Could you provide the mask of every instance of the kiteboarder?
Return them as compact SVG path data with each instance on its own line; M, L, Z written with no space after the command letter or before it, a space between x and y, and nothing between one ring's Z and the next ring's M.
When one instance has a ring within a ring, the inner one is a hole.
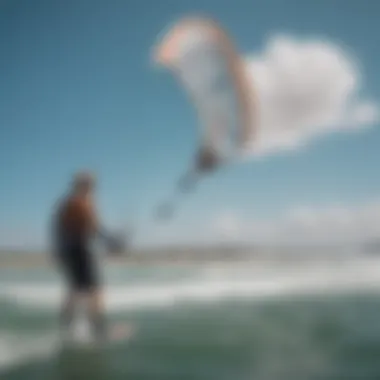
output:
M92 238L96 236L100 229L97 215L95 210L94 193L96 183L94 176L88 172L80 172L75 176L68 194L59 202L53 221L54 251L58 266L62 272L66 283L67 293L61 308L60 319L61 328L65 331L70 328L77 303L83 300L87 301L87 309L93 332L97 340L105 339L106 328L102 288L99 278L97 266L91 248Z

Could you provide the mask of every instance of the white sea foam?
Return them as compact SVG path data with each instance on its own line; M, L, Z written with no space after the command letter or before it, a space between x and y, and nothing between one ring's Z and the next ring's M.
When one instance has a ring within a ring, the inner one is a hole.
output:
M167 307L182 302L207 302L220 301L224 299L244 297L253 298L273 297L300 294L353 291L351 290L368 290L380 288L380 263L369 261L353 261L349 263L340 263L333 265L327 263L301 267L263 266L250 268L245 267L223 268L217 266L197 271L193 278L175 282L161 282L145 284L124 284L110 285L106 287L106 304L108 311L132 310L144 308ZM62 288L57 284L39 284L11 283L3 286L0 292L0 297L5 298L9 301L23 307L50 310L57 308L61 298Z
M335 264L330 262L299 266L265 265L222 267L216 265L194 271L194 277L175 282L159 280L155 283L119 284L112 284L106 287L106 305L109 312L123 311L141 309L166 308L183 303L195 302L212 303L234 298L265 299L272 297L284 297L294 295L330 294L343 292L380 290L380 269L379 260L354 260ZM5 299L14 305L26 309L29 313L55 312L62 296L62 287L57 284L45 283L31 284L17 280L2 284L0 291L0 301ZM35 336L25 336L0 330L0 370L23 361L46 357L52 354L58 343L56 337L50 334Z

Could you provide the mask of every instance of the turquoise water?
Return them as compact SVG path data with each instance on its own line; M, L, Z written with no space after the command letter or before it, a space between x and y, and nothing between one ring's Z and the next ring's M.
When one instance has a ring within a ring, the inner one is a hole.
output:
M61 288L55 274L46 270L0 271L0 378L4 380L17 379L201 379L233 380L248 379L380 379L380 373L380 285L380 272L372 261L367 263L324 264L299 267L282 267L270 265L264 267L222 268L215 266L199 268L109 268L106 273L107 287L107 307L110 319L114 321L128 321L138 327L138 332L130 341L96 350L66 351L61 348L56 335L56 312Z

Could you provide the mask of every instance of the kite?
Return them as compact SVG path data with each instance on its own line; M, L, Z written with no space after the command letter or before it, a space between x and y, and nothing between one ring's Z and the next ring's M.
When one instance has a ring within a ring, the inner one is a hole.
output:
M226 32L213 20L197 17L181 19L162 37L154 50L153 58L156 63L168 69L177 79L187 93L197 112L199 120L199 145L192 168L180 179L178 186L179 191L183 193L191 190L201 176L213 172L226 163L237 157L253 139L255 134L254 121L255 117L252 99L253 92L248 80L243 61L237 53L234 45ZM159 207L158 214L164 218L168 217L172 214L173 206L169 201Z

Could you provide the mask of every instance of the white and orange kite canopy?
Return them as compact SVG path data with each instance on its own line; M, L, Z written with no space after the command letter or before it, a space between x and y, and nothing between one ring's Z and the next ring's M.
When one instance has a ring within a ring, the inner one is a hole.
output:
M172 70L189 93L198 111L202 126L202 145L207 146L223 156L237 155L252 138L254 133L254 119L252 103L252 96L253 92L248 83L244 65L233 44L225 32L212 20L201 18L186 18L176 23L164 36L154 50L154 61Z

